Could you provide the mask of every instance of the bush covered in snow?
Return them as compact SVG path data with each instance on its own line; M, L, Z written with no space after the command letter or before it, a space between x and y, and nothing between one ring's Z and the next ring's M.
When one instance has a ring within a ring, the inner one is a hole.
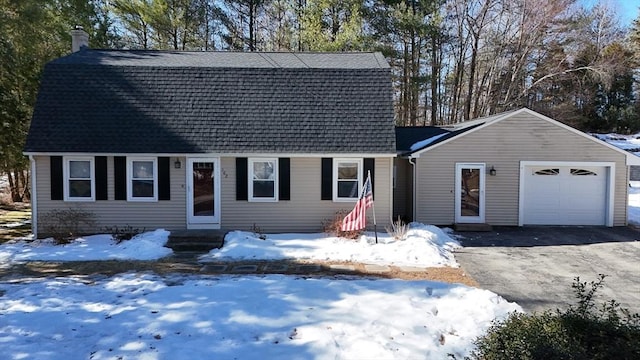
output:
M599 280L588 283L576 278L572 286L578 299L577 306L571 306L565 311L548 311L538 314L513 313L503 321L495 322L484 336L480 337L476 342L477 349L473 352L473 358L487 360L516 359L546 360L563 359L571 360L576 359L640 359L640 316L622 308L614 299L597 306L595 302L595 295L602 286L605 276L600 274Z

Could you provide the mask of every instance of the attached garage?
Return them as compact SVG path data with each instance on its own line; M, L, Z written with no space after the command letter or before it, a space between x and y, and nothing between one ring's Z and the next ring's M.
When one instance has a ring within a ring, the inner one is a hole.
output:
M612 163L607 164L582 162L569 164L560 162L537 163L533 162L523 162L521 166L520 207L522 225L611 225L612 219L610 215L614 186L612 174L616 165Z
M400 156L396 162L406 161L406 173L398 173L396 184L411 184L413 192L410 206L395 206L397 216L406 216L412 220L436 225L469 224L482 224L506 226L541 225L574 225L627 226L628 166L640 164L640 158L562 123L525 108L441 128L437 131L428 128L396 128L396 142ZM398 212L403 209L411 209L403 213ZM397 188L395 194L401 195Z

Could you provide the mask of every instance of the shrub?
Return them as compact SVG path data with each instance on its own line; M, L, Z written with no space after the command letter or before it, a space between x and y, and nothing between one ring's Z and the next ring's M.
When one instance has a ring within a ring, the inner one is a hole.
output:
M42 219L43 228L44 232L55 239L58 244L66 244L68 243L80 234L81 229L85 228L85 229L93 227L95 224L95 216L92 212L84 210L80 208L71 208L67 209L55 209L43 214Z
M396 240L405 240L409 227L405 222L401 220L400 216L398 216L397 220L391 223L391 227L384 227L388 234Z
M341 227L343 220L349 212L345 210L340 210L335 213L333 218L322 221L323 231L333 236L346 238L349 239L358 239L363 232L363 230L346 231L342 231Z
M640 359L640 315L631 313L613 300L602 303L600 307L596 306L595 297L603 285L605 276L601 274L596 282L582 282L576 277L572 286L578 300L576 306L572 305L565 311L556 310L535 314L512 313L506 320L493 323L486 334L475 341L476 349L472 354L473 359L493 360L506 359L542 359L546 360L563 359L571 360L584 359Z
M252 231L255 235L256 237L262 240L266 240L267 236L263 232L261 228L254 223L253 223L251 232Z
M140 229L131 227L130 225L126 225L126 226L122 228L118 228L118 226L108 227L104 228L104 232L111 234L113 240L118 244L124 241L132 239L135 236L145 231L145 228Z

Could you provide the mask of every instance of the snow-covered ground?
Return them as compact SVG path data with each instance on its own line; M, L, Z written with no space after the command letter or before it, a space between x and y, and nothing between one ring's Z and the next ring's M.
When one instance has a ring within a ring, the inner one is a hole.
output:
M612 133L608 134L591 134L599 139L604 141L621 149L629 151L636 154L640 154L640 134L630 135L624 135Z
M492 320L521 309L488 291L463 286L424 281L318 278L308 278L280 275L258 276L175 276L163 277L147 274L126 274L102 279L70 278L44 279L0 283L0 320L0 338L2 359L416 359L446 359L449 352L460 359L471 352L473 339L486 330Z
M630 181L629 193L628 200L628 218L629 224L636 225L640 225L640 181Z
M517 304L509 303L494 293L461 285L424 281L410 281L339 276L318 278L280 275L221 275L217 276L183 275L160 276L147 273L128 273L111 277L17 278L0 281L0 342L2 359L267 359L276 358L299 359L425 358L444 359L450 353L461 359L473 349L473 340L485 331L493 319L505 317L511 311L522 311ZM345 260L340 249L352 260L382 264L409 264L425 266L455 264L450 250L459 245L440 229L414 223L408 239L394 242L385 234L379 234L379 244L371 244L373 233L359 241L339 239L321 235L267 234L267 240L255 239L251 233L235 232L229 235L225 248L206 255L207 259L278 259L298 256L310 259ZM65 246L55 246L49 241L18 241L0 246L0 262L5 263L28 260L146 259L165 256L166 231L156 230L117 245L106 235L87 236Z
M104 234L81 237L66 245L56 245L53 239L32 240L28 239L19 239L0 245L0 267L9 265L16 262L41 260L42 261L78 261L101 260L155 260L172 254L172 250L163 246L168 240L169 232L164 230L157 230L141 234L129 241L124 241L118 244L112 239L110 235Z
M9 186L8 181L7 175L5 174L0 174L0 192Z
M632 135L624 135L612 133L608 134L591 134L595 137L621 149L628 151L639 156L640 156L640 133ZM640 225L640 181L630 181L629 187L628 206L628 223L634 225Z
M328 261L350 261L371 264L428 267L447 266L458 267L451 251L460 246L458 242L450 237L446 232L435 226L412 223L405 239L400 241L395 240L387 234L379 233L376 245L374 233L368 233L357 240L329 237L324 234L280 234L266 235L266 239L261 239L254 233L237 231L229 233L225 238L225 246L221 249L214 249L207 255L201 257L200 261L221 260L289 259L298 259Z

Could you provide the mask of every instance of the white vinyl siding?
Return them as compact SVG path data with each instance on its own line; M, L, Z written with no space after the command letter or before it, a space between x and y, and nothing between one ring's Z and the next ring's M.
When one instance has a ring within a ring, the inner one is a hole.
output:
M94 157L64 157L63 166L63 173L64 179L63 188L65 201L95 201L95 178Z
M145 229L149 231L159 228L169 230L186 229L186 202L185 165L180 169L170 168L170 176L171 180L170 191L171 200L166 200L154 202L149 202L114 200L114 181L113 156L108 156L107 161L107 183L108 201L100 201L76 203L64 203L60 201L51 201L50 172L50 162L48 156L34 156L36 172L37 202L37 218L42 221L48 212L55 209L63 209L76 208L90 212L95 216L95 225L92 233L108 227L129 225L136 228ZM42 228L38 228L39 235L45 235ZM181 158L182 163L185 164L185 159Z
M438 225L448 225L454 223L454 176L456 162L485 162L488 168L494 167L497 175L486 177L486 222L493 225L504 225L515 226L519 225L519 191L520 161L610 162L615 162L614 219L613 226L624 226L627 222L627 187L619 184L625 184L627 179L626 159L624 155L554 124L531 115L525 113L516 115L473 132L460 136L449 142L425 152L417 159L416 190L416 209L415 220Z
M336 202L329 200L321 200L321 158L306 158L292 157L290 165L291 183L290 187L291 199L287 201L280 201L276 203L261 203L241 201L236 201L235 185L235 158L229 157L221 157L222 182L221 199L222 204L221 215L221 228L232 229L251 230L254 225L266 232L319 232L323 230L323 222L334 218L338 210L351 211L355 202ZM375 178L374 182L375 210L379 230L389 225L392 211L391 196L391 184L392 158L375 158ZM373 212L370 208L367 212L367 228L373 230Z
M338 210L351 211L354 203L335 202L328 200L321 200L321 158L291 158L290 170L291 182L291 200L274 202L258 202L236 201L236 163L234 157L220 157L221 200L220 212L222 228L232 230L251 230L254 224L266 232L319 232L323 230L322 222L333 218ZM108 201L101 201L72 204L95 214L96 222L93 232L105 227L129 225L138 228L144 228L148 231L160 228L170 230L186 229L187 206L186 201L186 165L178 169L170 168L170 200L153 202L132 202L121 200L114 200L114 191L113 157L107 157ZM391 176L393 157L375 158L375 209L379 230L389 225L392 213ZM51 201L50 172L50 162L48 156L33 156L36 163L37 210L39 219L43 219L46 213L54 209L69 208L62 201ZM370 209L367 213L369 230L373 229L373 213ZM186 158L180 157L181 163L186 164Z

